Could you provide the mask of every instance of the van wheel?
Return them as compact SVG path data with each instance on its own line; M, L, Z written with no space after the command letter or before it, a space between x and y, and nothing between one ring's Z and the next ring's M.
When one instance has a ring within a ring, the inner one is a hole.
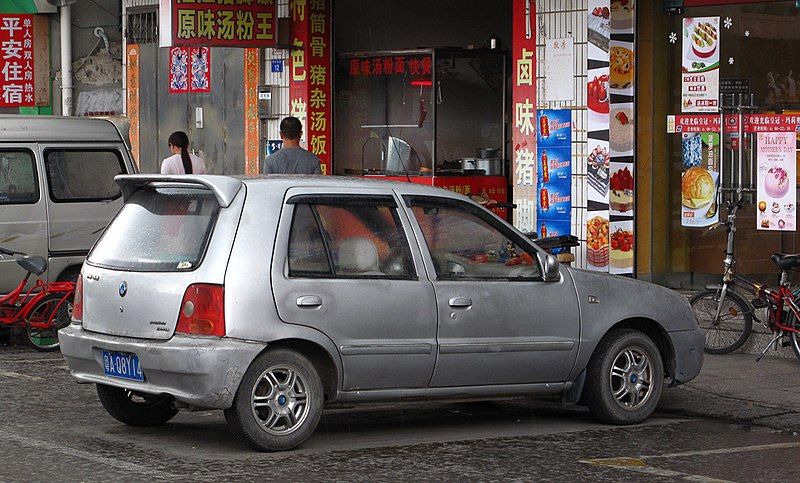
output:
M236 393L232 407L223 412L234 435L245 445L259 451L283 451L293 449L303 444L314 432L321 416L323 407L323 391L320 378L312 363L305 357L295 351L287 349L279 349L266 352L257 357L245 374Z
M664 370L660 352L650 338L638 331L630 329L620 329L608 333L600 342L587 367L587 384L584 393L586 402L593 416L603 423L624 425L639 423L649 416L657 405L663 388Z
M145 427L162 425L174 417L178 411L173 405L172 397L167 395L155 395L140 393L132 390L97 384L96 387L99 399L105 410L115 419L129 426Z

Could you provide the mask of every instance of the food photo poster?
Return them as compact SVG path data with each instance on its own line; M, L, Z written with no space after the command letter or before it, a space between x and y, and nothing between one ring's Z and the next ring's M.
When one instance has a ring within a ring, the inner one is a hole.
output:
M796 220L796 201L797 195L795 187L797 172L795 152L797 135L793 132L758 132L757 140L757 230L795 231L797 227Z
M718 109L719 89L719 59L720 55L719 44L719 33L720 17L688 17L683 19L682 32L682 112L703 112L716 113Z
M707 227L719 221L719 212L717 198L717 189L719 177L719 147L720 137L718 132L686 132L681 134L683 171L681 183L681 224L685 227Z

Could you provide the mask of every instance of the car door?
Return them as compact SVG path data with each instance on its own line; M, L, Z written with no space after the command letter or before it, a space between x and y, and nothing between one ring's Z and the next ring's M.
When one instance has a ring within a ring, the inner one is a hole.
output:
M272 282L278 313L284 322L312 327L322 332L334 342L342 358L344 390L425 387L430 380L436 356L436 304L431 283L426 277L419 249L408 230L408 219L390 190L356 190L295 188L288 191L281 215L272 268Z
M0 246L15 251L47 257L46 233L46 208L41 186L42 182L36 158L36 144L5 144L0 145ZM27 272L15 263L16 257L2 256L0 260L0 294L9 292L14 289Z
M540 252L520 234L478 205L452 198L423 196L404 196L408 215L415 221L415 230L424 247L423 254L433 279L439 320L438 343L439 354L430 387L557 382L565 381L576 359L580 334L580 321L576 292L568 270L562 267L560 281L544 282L539 261Z

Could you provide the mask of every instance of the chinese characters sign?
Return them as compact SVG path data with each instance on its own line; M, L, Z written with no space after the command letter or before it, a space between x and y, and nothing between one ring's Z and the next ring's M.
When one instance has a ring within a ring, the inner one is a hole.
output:
M430 79L432 72L432 58L428 56L417 57L401 56L390 57L386 56L380 57L358 58L351 58L348 71L350 77L358 77L399 75L418 76Z
M523 0L513 0L512 34L512 91L511 95L513 106L512 112L511 137L515 185L515 203L521 206L530 206L538 195L535 187L536 173L536 108L536 37L532 34L536 31L535 24L535 2L527 2ZM519 230L532 231L536 229L533 222L531 210L514 210L514 224Z
M545 93L547 101L569 100L573 100L574 96L573 82L575 76L574 53L574 42L572 37L564 38L547 38L545 46Z
M160 39L160 46L213 46L236 47L268 47L276 45L276 20L274 0L161 0L160 19L161 24Z
M571 110L563 109L561 110L539 110L537 125L537 183L539 194L537 205L537 226L540 237L569 235L571 230L572 192L572 151L571 147L572 135Z
M745 133L772 132L800 132L800 115L794 114L746 114L742 116L744 124L743 129ZM668 115L667 120L667 133L703 132L707 131L720 132L720 115ZM738 131L738 115L725 115L725 131Z
M761 230L795 231L797 227L796 220L796 168L795 149L797 135L793 132L757 132L757 194L758 206L757 228Z
M718 111L719 85L719 29L720 17L683 18L682 65L682 112L714 112Z
M33 15L0 15L0 107L18 107L35 105L34 96Z

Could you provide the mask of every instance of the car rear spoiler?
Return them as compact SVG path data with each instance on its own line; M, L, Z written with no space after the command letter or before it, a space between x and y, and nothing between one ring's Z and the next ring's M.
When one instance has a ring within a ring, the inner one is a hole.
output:
M224 208L229 206L242 187L242 181L233 177L217 175L168 175L146 174L136 174L132 175L118 175L113 179L121 187L124 200L127 201L135 192L151 183L187 184L202 186L212 191L220 206Z

